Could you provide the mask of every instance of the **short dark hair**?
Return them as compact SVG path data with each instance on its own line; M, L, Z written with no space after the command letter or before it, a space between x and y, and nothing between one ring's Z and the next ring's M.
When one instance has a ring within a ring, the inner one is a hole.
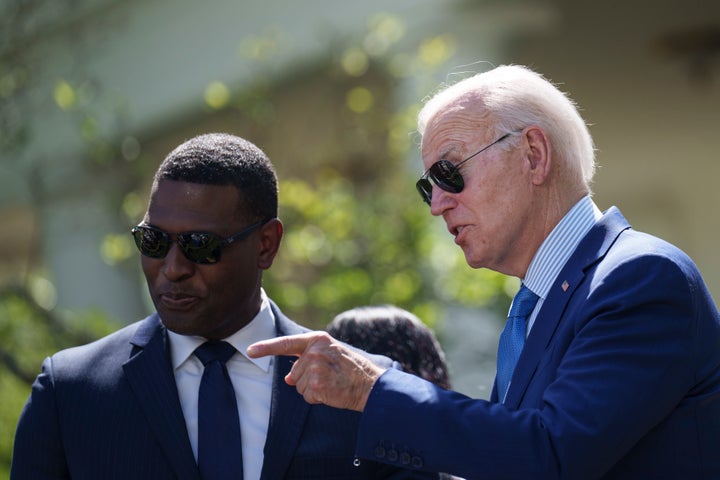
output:
M278 195L277 176L273 165L265 153L253 143L234 135L223 133L211 133L197 136L183 143L170 152L158 168L154 178L156 184L161 180L170 180L209 185L234 185L239 192L240 202L238 209L239 214L255 220L268 220L278 216Z
M451 387L444 353L432 330L420 321L418 317L408 311L393 305L375 305L354 308L338 314L325 329L329 334L339 340L371 353L384 355L400 363L404 371L414 374L446 389Z

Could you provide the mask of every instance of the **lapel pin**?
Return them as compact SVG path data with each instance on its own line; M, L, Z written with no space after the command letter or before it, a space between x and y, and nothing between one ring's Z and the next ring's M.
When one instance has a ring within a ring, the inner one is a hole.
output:
M564 293L565 292L566 292L570 285L569 284L566 279L562 284L561 287Z

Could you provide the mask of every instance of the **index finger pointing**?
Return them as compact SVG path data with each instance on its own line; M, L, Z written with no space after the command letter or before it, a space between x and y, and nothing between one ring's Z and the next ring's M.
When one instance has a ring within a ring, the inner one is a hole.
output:
M252 358L256 358L265 356L288 355L300 356L305 350L310 342L313 332L308 333L286 336L260 341L253 344L248 347L247 352L248 356Z

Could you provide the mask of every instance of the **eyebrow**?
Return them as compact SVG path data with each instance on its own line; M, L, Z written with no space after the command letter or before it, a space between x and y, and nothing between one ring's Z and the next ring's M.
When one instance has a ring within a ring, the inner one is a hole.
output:
M453 142L452 144L441 151L441 153L438 158L438 161L443 159L447 159L448 156L453 153L457 153L462 159L462 154L458 145L457 146L457 142Z

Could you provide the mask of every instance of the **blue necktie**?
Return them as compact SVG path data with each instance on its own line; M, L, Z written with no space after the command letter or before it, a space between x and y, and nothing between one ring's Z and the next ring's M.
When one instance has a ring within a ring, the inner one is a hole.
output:
M514 370L525 342L526 325L527 317L533 310L539 297L523 284L513 300L505 327L500 336L498 350L497 373L497 391L499 400L503 403Z
M219 341L208 341L197 348L194 353L200 359L204 366L199 392L198 417L198 464L202 480L243 479L243 469L240 424L236 399L231 380L224 363L237 351L230 343Z

